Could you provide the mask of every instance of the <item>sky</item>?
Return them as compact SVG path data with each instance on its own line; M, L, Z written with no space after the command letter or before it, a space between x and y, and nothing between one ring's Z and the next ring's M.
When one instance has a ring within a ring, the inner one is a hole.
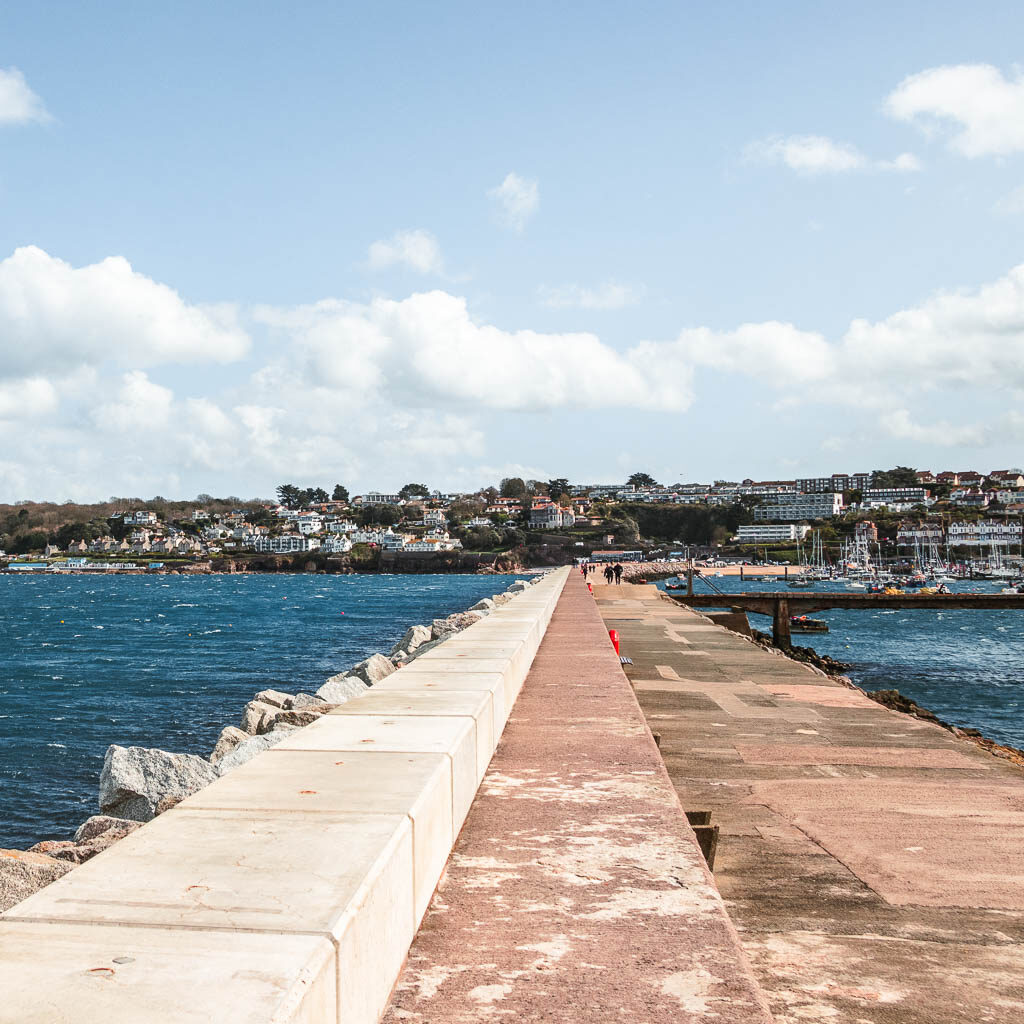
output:
M271 494L278 483L391 491L412 480L445 490L470 490L510 476L610 483L642 470L665 482L787 478L903 466L987 470L1024 464L1024 11L1019 3L628 3L240 3L35 2L0 7L0 501Z

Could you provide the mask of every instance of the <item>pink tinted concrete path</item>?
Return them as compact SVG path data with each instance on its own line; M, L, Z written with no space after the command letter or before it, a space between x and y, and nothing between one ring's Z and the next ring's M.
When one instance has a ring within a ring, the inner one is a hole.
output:
M683 1022L713 1020L717 1024L755 1024L771 1020L639 707L608 640L606 628L579 574L571 575L441 883L415 941L385 1020L457 1024L486 1020L584 1022Z

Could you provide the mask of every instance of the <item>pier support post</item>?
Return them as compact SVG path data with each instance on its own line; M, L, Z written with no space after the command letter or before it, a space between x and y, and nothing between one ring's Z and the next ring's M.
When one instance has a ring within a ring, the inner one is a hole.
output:
M775 602L773 624L773 637L776 647L787 651L791 645L790 618L788 600L780 599Z
M687 569L687 594L693 596L693 567L692 560Z

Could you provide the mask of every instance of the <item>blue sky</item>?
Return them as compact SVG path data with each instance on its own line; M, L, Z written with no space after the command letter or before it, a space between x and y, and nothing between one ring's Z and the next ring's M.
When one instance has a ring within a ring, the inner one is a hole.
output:
M691 4L196 4L84 3L7 5L0 26L0 499L269 493L277 482L391 488L413 479L446 488L473 487L512 473L610 481L642 468L666 480L788 476L904 465L989 469L1024 463L1024 253L1024 88L1020 75L1024 14L1018 4L941 5Z

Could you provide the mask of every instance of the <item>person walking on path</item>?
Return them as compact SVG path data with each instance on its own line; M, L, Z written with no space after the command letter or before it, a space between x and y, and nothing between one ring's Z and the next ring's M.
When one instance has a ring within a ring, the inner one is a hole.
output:
M614 569L609 565L605 567L603 574L606 580L606 583L610 585L613 581L614 577Z
M616 563L613 570L616 585L617 584L621 584L621 580L623 573L623 568L620 563Z

